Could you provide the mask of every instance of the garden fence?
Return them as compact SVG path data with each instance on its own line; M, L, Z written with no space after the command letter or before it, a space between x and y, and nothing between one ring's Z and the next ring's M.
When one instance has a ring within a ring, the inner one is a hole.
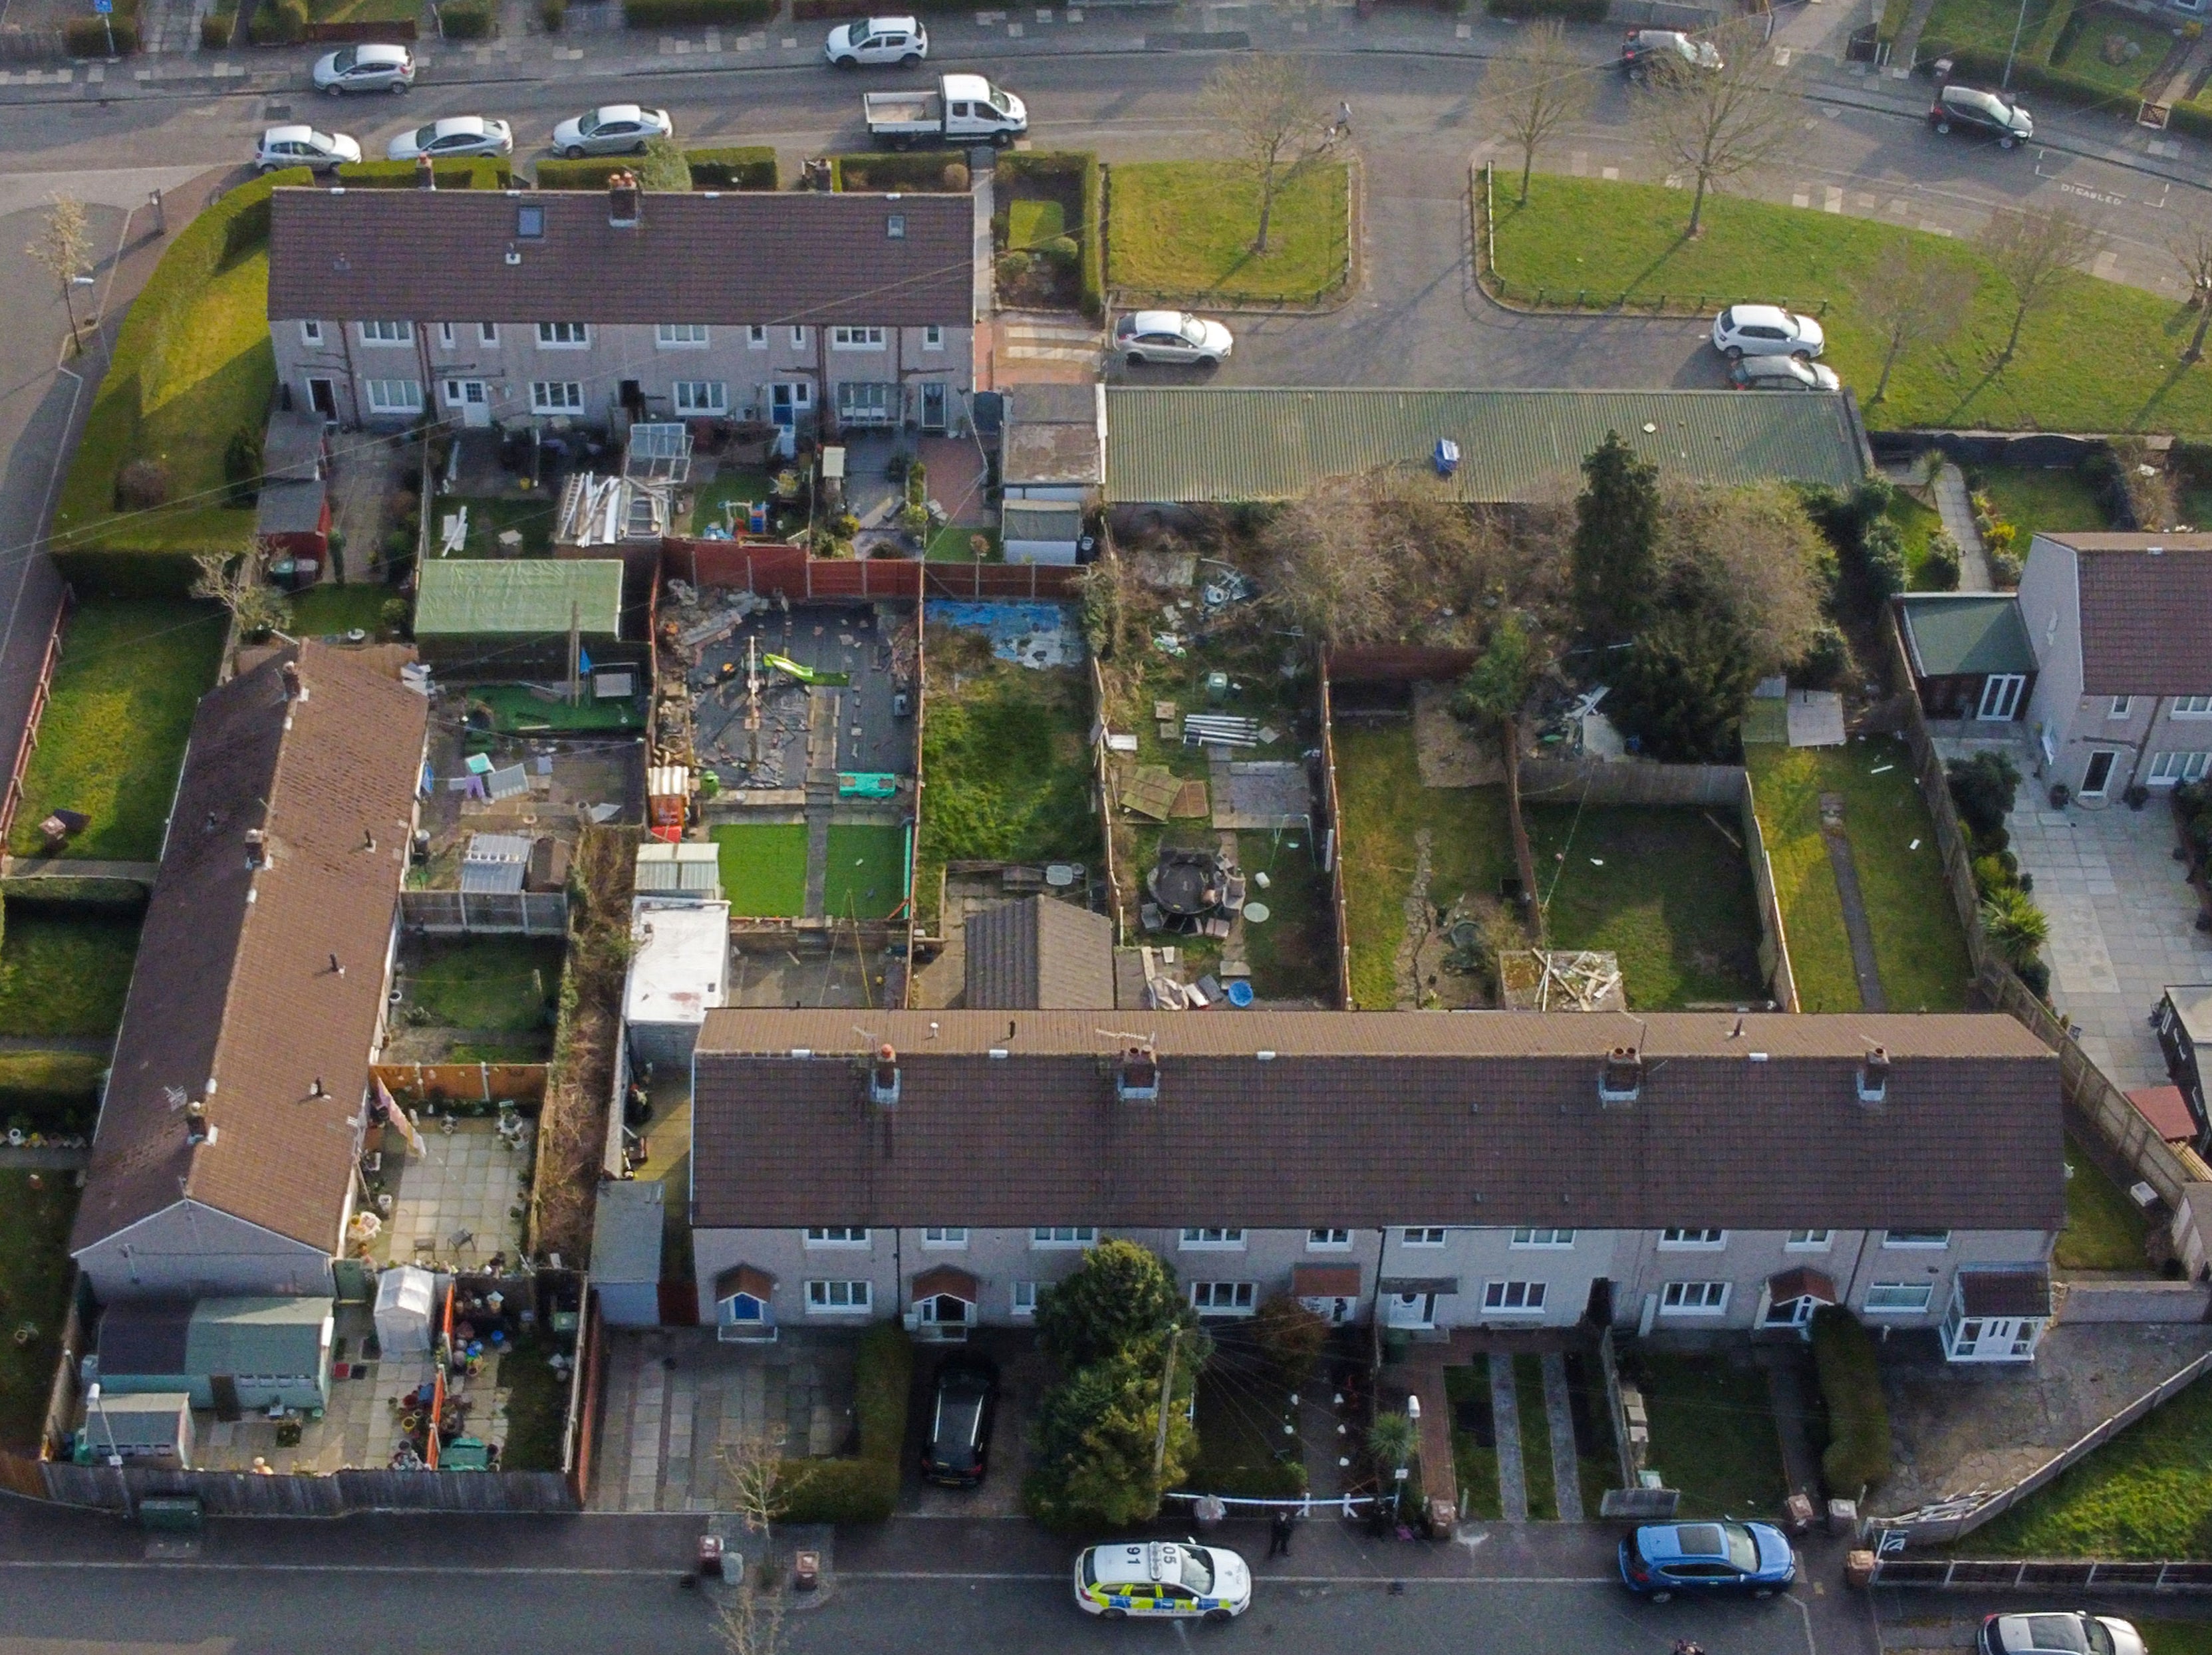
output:
M50 610L52 615L27 700L7 790L0 803L0 845L8 840L22 800L24 779L36 745L39 726L50 697L52 676L61 658L64 630L74 598L48 557L38 555L28 564L15 612L27 619ZM0 675L5 672L14 649L0 649ZM38 636L33 627L23 628L26 643Z
M1062 599L1074 595L1082 571L1074 566L919 561L912 559L825 559L809 557L804 548L781 544L670 538L663 543L664 573L700 587L743 588L799 602L820 598L918 598L926 587L933 595L953 598Z
M1322 766L1322 806L1330 844L1327 856L1330 884L1330 900L1334 949L1334 973L1339 1009L1355 1009L1351 985L1348 911L1341 833L1342 815L1334 740L1334 712L1331 686L1334 657L1324 648L1319 679Z
M1877 1556L1871 1583L1878 1585L2080 1591L2104 1589L2165 1591L2212 1591L2212 1563L2199 1561L2085 1561L2070 1560L1910 1559L1898 1556Z
M387 1063L373 1065L372 1073L402 1102L416 1102L434 1108L447 1101L487 1103L502 1100L534 1106L543 1101L549 1070L545 1064L453 1062L446 1063Z
M535 1472L351 1470L321 1475L164 1470L152 1467L82 1465L48 1460L41 1467L44 1497L63 1504L109 1510L134 1510L150 1495L195 1497L210 1516L337 1517L366 1511L422 1511L499 1513L569 1513L580 1509L566 1476L557 1471Z

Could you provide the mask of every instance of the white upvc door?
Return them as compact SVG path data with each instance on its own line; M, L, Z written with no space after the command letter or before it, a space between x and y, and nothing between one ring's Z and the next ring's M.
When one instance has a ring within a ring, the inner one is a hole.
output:
M1983 721L2009 721L2015 718L2025 682L2025 675L2000 675L1985 677L1977 717Z
M1396 1293L1390 1296L1387 1311L1388 1325L1396 1328L1425 1329L1433 1326L1436 1294L1428 1292Z
M491 423L487 383L481 379L447 379L444 382L444 398L447 408L459 411L465 428L487 428Z

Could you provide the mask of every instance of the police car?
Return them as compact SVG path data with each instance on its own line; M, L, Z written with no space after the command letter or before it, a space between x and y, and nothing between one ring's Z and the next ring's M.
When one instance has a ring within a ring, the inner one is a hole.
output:
M1093 1547L1079 1555L1073 1570L1076 1602L1085 1612L1114 1621L1130 1616L1160 1618L1201 1617L1208 1622L1226 1622L1249 1607L1252 1579L1248 1565L1234 1552L1191 1543L1115 1543Z

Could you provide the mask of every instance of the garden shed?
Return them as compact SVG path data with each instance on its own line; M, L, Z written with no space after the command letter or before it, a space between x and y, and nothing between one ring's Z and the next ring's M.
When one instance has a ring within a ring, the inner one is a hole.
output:
M2037 664L2016 597L2010 593L1915 593L1894 600L1906 653L1923 711L1929 718L2010 722L2025 712L2035 681Z
M588 680L592 668L635 658L640 652L621 644L623 565L618 559L443 560L427 561L421 569L414 628L422 657L445 676L482 681L560 680L570 670L569 642L573 625L580 658L574 664Z
M687 1064L708 1010L726 1005L729 955L729 903L639 897L633 906L632 954L624 997L624 1017L633 1063Z
M193 1440L190 1395L181 1391L112 1394L102 1385L96 1396L88 1392L83 1439L87 1453L96 1460L112 1454L130 1461L149 1461L185 1470L191 1470Z
M272 1407L320 1409L328 1403L334 1312L327 1296L205 1298L194 1302L154 1300L114 1305L104 1314L98 1337L99 1375L105 1396L185 1391L195 1408L213 1409L220 1418Z
M666 1187L659 1179L633 1179L602 1184L595 1212L590 1276L605 1322L616 1326L653 1326L659 1322L659 1298Z

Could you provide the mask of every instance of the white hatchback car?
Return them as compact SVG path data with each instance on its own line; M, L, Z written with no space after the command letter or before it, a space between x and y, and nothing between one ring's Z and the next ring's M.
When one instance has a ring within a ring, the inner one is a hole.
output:
M1825 349L1825 334L1817 320L1769 305L1735 305L1718 312L1711 329L1712 345L1733 361L1747 356L1772 355L1817 358Z
M865 65L894 64L908 68L924 60L929 52L927 29L913 16L884 16L863 19L832 29L825 41L824 56L836 67L849 69Z
M360 91L388 91L398 94L407 91L415 79L416 67L411 53L404 45L375 43L347 45L324 56L313 68L311 78L315 88L333 97Z
M1114 348L1131 367L1150 362L1196 364L1217 367L1233 351L1233 337L1229 329L1220 322L1174 311L1147 311L1124 315L1115 326Z
M513 151L514 142L511 127L504 121L477 116L445 117L394 137L386 147L389 161L411 161L426 155L434 160L507 155Z
M1135 1616L1149 1619L1201 1619L1218 1622L1229 1621L1249 1608L1253 1582L1248 1564L1235 1552L1192 1543L1139 1542L1103 1543L1083 1551L1074 1563L1073 1585L1077 1603L1085 1612L1113 1621Z
M333 170L340 165L360 162L362 155L357 141L344 134L323 133L306 124L284 124L266 129L258 146L254 165L264 174L285 167L305 167L318 171Z
M1739 389L1797 390L1834 391L1840 389L1839 377L1825 364L1805 361L1790 355L1747 355L1730 362L1727 373L1730 385Z
M591 155L606 155L642 151L651 139L673 136L672 123L665 110L648 110L633 103L605 106L558 124L552 132L550 146L561 156L576 160Z

